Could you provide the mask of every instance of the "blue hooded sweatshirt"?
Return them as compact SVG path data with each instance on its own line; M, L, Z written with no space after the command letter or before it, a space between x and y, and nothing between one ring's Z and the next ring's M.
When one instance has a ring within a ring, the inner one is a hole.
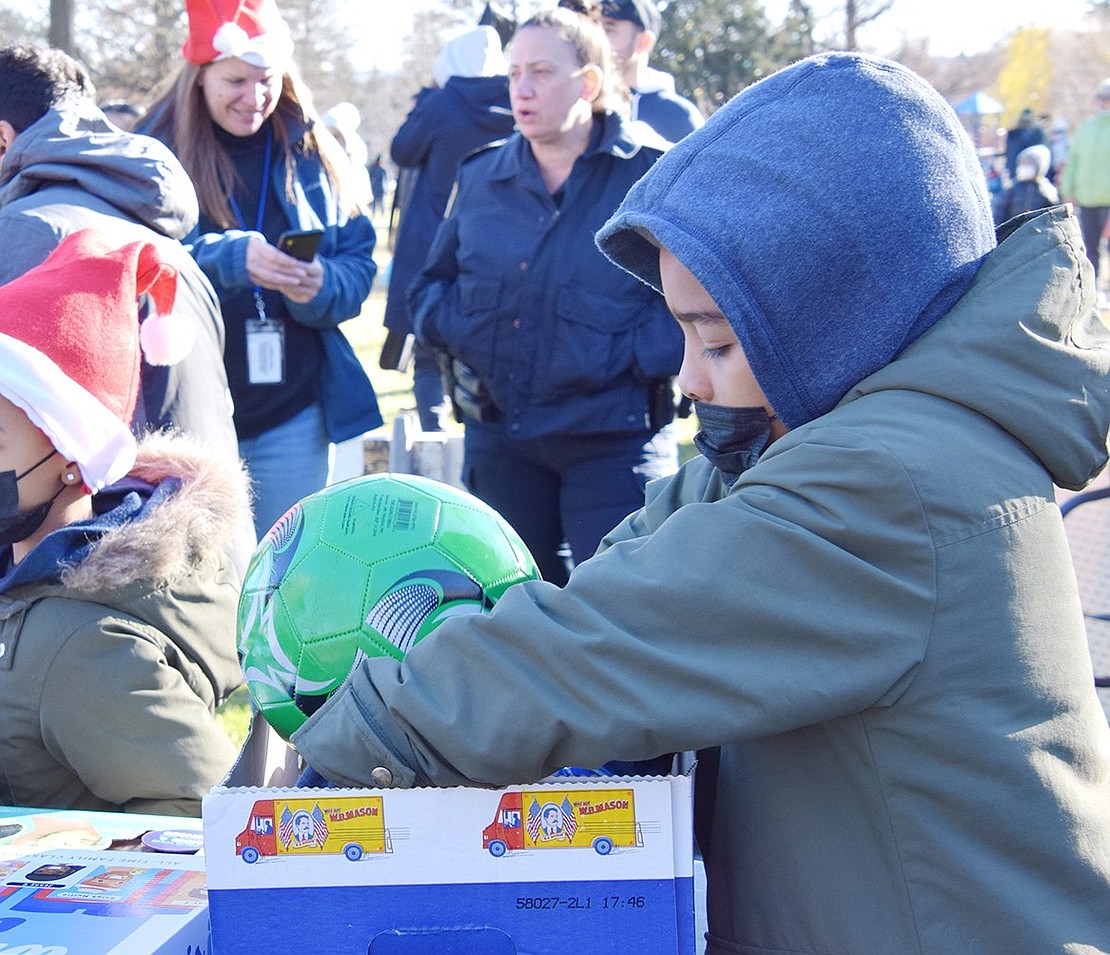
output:
M829 411L855 384L887 363L949 311L970 285L983 258L996 244L985 182L973 148L951 107L922 78L896 63L860 54L834 53L808 58L746 89L676 146L633 187L616 213L598 233L598 246L614 262L661 291L657 249L664 246L700 281L735 331L759 385L784 424L792 429Z

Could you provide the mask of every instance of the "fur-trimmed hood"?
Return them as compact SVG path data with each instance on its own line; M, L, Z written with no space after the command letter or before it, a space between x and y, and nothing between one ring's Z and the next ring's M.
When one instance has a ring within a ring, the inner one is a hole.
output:
M61 582L55 573L12 585L0 594L0 803L199 815L201 797L226 773L235 749L211 714L242 682L235 637L240 578L223 552L246 510L246 482L234 455L217 456L193 439L159 434L142 442L132 478L158 486L153 495L120 485L112 495L113 505L90 522L78 522L47 536L15 570L29 566L36 552L68 529L74 539L101 534L93 545L75 546Z
M233 540L249 514L249 481L240 463L215 456L191 436L159 432L140 441L136 462L128 476L155 486L173 477L180 481L180 487L155 506L145 509L141 517L107 533L97 542L80 563L65 570L61 582L69 589L88 594L145 581L155 584L172 582L186 575L193 566L205 560L224 557L232 550Z

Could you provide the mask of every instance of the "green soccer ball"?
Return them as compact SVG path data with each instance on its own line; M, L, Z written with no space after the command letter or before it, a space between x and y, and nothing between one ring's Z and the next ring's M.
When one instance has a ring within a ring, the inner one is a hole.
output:
M249 694L265 719L286 739L341 685L360 656L400 658L448 617L488 611L510 585L540 577L533 560L519 536L492 508L462 490L419 476L392 474L354 478L310 495L291 508L261 542L248 564L238 609L239 653Z

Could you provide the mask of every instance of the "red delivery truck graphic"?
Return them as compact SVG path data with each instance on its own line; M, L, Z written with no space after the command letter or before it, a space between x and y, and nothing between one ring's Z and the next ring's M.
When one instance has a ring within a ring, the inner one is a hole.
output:
M505 792L501 797L494 821L483 830L483 847L495 857L503 857L508 850L592 847L599 855L607 855L616 847L635 847L643 845L643 831L635 816L634 793L632 789L564 790L540 788Z
M390 833L385 827L382 796L341 797L321 797L305 799L265 799L254 802L246 828L236 838L236 854L246 863L256 863L261 857L295 855L341 854L350 861L357 861L368 853L387 853L393 851Z

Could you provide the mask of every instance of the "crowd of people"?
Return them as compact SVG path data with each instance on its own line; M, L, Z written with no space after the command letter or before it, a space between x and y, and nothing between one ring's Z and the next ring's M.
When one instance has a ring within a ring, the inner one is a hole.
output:
M387 335L382 354L394 353L395 358L382 361L387 368L411 364L414 398L421 431L443 431L449 412L436 353L413 339L413 322L407 305L407 289L422 267L448 202L459 163L472 151L511 134L514 123L508 95L507 64L498 34L490 26L481 26L448 39L433 65L433 84L418 92L411 109L390 143L391 160L407 172L409 185L394 240L392 262L384 319ZM402 363L400 356L406 353L412 357Z
M292 739L315 780L344 786L510 785L572 766L646 765L680 751L699 752L694 830L708 876L709 952L1110 951L1110 730L1097 699L1055 487L1081 489L1108 466L1110 332L1100 320L1099 253L1110 206L1110 79L1063 154L1025 114L1006 141L1011 184L992 201L976 153L950 106L918 75L886 59L842 52L809 57L748 88L707 119L650 60L663 24L655 0L564 0L516 24L484 24L449 38L389 148L405 188L386 298L383 367L411 367L421 428L462 428L464 484L508 519L532 552L544 579L513 587L489 614L453 617L400 661L366 658ZM214 712L241 683L234 631L239 584L248 554L293 503L327 484L330 446L383 424L372 382L340 327L361 312L371 289L388 171L358 137L358 109L344 102L319 115L297 70L290 30L274 0L185 0L189 32L177 71L147 110L98 107L89 73L69 55L36 45L0 49L0 300L0 804L193 814L236 755ZM679 467L673 420L688 404L697 415L696 456ZM536 644L559 647L558 665L534 667Z
M1066 118L1058 116L1047 124L1048 117L1037 118L1031 108L1022 109L1016 126L1005 130L1004 169L992 167L987 171L993 197L994 218L998 225L1023 213L1037 211L1067 201L1078 210L1085 248L1095 273L1096 301L1100 310L1110 309L1110 297L1103 287L1101 262L1110 232L1110 78L1099 84L1095 92L1095 112L1080 123L1073 138Z

